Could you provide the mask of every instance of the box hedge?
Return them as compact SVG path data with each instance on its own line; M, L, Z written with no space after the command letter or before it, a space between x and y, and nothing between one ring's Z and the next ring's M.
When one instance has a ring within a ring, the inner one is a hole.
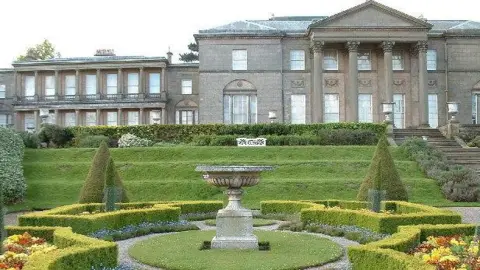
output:
M416 270L432 270L437 269L432 265L428 265L419 259L407 254L408 251L427 239L428 236L446 236L460 234L469 235L473 235L475 231L475 224L443 224L439 225L428 225L400 226L397 233L388 238L375 242L360 246L354 246L348 247L348 256L352 265L353 269L365 270L370 269L375 265L375 269Z
M234 135L251 136L255 137L259 136L274 135L280 136L285 135L319 135L322 130L336 130L340 129L347 130L363 130L370 131L378 135L385 133L386 127L384 124L369 123L337 123L315 124L301 124L301 125L269 123L270 124L238 125L210 124L192 125L147 125L125 126L97 126L91 127L83 126L69 127L68 131L74 134L76 137L90 135L103 135L113 139L118 139L123 135L129 133L137 136L141 138L157 141L179 142L190 143L195 135Z
M292 214L299 213L302 209L307 208L318 207L323 208L326 206L310 202L279 200L271 200L269 201L261 201L261 210L262 214L280 214L278 213Z
M26 227L12 226L6 227L7 235L29 233L33 236L45 238L49 242L58 247L59 249L45 254L41 253L32 255L24 266L23 270L62 270L67 269L72 270L95 269L99 269L103 267L112 268L117 266L118 248L115 243L96 239L77 234L72 232L71 228L59 227Z

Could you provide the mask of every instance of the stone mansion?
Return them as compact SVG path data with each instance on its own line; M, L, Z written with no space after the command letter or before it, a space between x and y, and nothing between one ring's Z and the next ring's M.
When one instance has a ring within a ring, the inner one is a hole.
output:
M463 124L478 124L480 115L480 22L464 20L429 20L413 17L374 1L368 1L332 16L309 16L273 17L267 20L236 21L226 25L199 31L194 37L199 46L199 63L173 64L171 52L165 57L117 56L110 50L101 50L93 57L71 58L15 62L12 69L0 69L0 125L14 125L17 130L37 129L42 120L64 126L87 125L183 124L214 123L245 124L270 122L269 115L276 114L276 122L290 123L365 122L381 122L386 118L382 110L382 103L393 103L393 122L396 128L419 127L436 127L446 124L448 119L447 102L460 103L457 118Z

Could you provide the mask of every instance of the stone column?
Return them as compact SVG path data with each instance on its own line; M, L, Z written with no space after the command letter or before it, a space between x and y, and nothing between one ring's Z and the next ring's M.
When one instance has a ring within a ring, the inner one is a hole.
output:
M324 41L314 41L312 48L314 53L313 62L313 73L314 71L313 80L313 93L312 97L313 101L312 103L313 107L312 123L321 123L323 119L323 53Z
M122 94L123 92L123 77L122 75L123 73L121 68L118 69L117 82L117 92L118 94Z
M102 70L98 69L96 71L96 99L100 99L101 97L102 89L101 71Z
M81 70L77 69L75 75L75 89L76 87L75 91L76 99L78 99L81 91L80 90L81 85L80 82L80 71Z
M162 68L161 73L161 92L163 92L167 91L166 74L166 68Z
M22 131L24 130L24 126L22 129L21 127L21 120L20 116L21 117L19 112L15 111L13 113L13 123L12 121L14 128L14 130L18 131Z
M420 127L424 127L429 128L428 119L428 82L427 59L426 55L428 46L426 41L421 41L417 43L418 55L419 79L419 100L420 122Z
M392 53L393 47L395 44L395 42L388 41L384 41L381 45L383 49L384 53L384 63L385 85L385 102L393 102L393 70Z
M96 125L98 126L102 124L101 117L101 111L100 109L96 109Z
M56 125L60 125L60 118L59 109L55 109L54 111L55 119L55 123Z
M78 109L76 109L75 112L75 124L76 126L80 126L81 124L80 114L80 110Z
M118 108L117 115L117 124L118 126L123 124L122 121L123 123L122 118L122 109L120 108Z
M37 109L38 110L34 110L34 123L35 131L39 131L40 127L39 114L39 110Z
M144 108L140 108L139 111L139 125L143 125L144 123Z
M14 77L13 86L13 93L11 93L12 97L15 99L20 91L18 89L18 72L16 71L14 71L14 75L13 79ZM14 122L13 120L12 123Z
M59 94L60 95L61 84L60 80L59 71L57 70L55 70L55 99L59 100L58 99Z
M346 92L346 122L358 122L358 49L360 42L353 41L349 41L346 45L348 49L349 53L349 63L348 88Z
M41 90L39 80L38 71L35 71L34 74L34 84L35 92L34 97L35 95L35 100L38 100L38 98L40 95L40 88Z
M161 124L165 124L167 123L166 119L167 115L166 112L166 108L162 108L161 111Z
M144 69L142 66L140 69L139 76L139 80L138 85L139 83L138 97L142 97L145 92L144 89L144 83L145 85L144 78Z

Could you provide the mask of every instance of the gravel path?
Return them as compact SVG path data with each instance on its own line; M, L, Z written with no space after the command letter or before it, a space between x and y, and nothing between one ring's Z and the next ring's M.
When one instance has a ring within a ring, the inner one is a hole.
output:
M172 233L165 233L163 234L155 234L119 241L117 241L119 252L119 265L135 269L154 270L162 269L139 263L128 255L128 250L133 244L153 237L170 234ZM343 270L350 269L350 264L346 252L346 247L354 245L360 245L356 242L352 241L343 238L313 233L301 233L304 234L309 234L316 237L320 237L329 239L338 244L344 249L344 254L340 260L318 267L307 268L307 270ZM216 226L209 226L204 223L204 221L194 221L192 223L198 226L200 230L214 230ZM276 231L282 222L280 220L277 224L269 226L255 227L254 230L263 230Z
M449 208L445 208L459 213L462 217L462 222L465 223L480 223L480 207L447 207Z

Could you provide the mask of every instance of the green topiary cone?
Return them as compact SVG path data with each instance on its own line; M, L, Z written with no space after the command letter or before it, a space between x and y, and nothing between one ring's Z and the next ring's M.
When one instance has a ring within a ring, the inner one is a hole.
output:
M114 211L115 209L116 197L115 176L115 166L112 158L110 156L105 175L105 209L107 212L110 211Z
M368 189L386 190L386 200L398 200L407 201L408 197L406 189L400 178L391 155L388 148L388 143L386 137L382 136L379 141L369 169L366 176L361 184L359 192L357 196L357 200L362 201L368 201ZM374 181L376 177L378 181Z

